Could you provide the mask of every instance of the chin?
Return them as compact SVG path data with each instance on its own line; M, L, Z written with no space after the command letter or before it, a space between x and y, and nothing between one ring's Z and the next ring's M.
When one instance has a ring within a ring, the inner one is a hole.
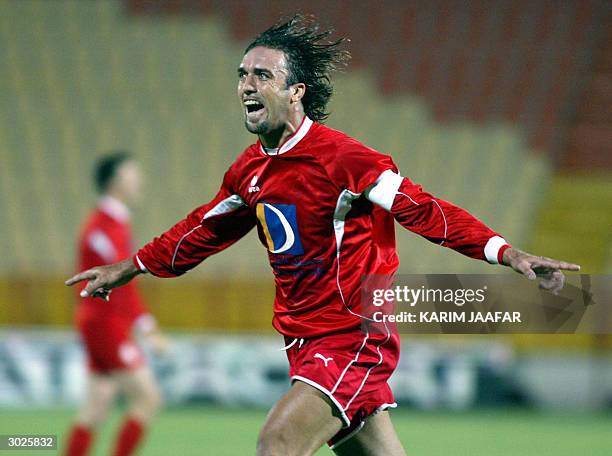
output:
M256 134L264 134L268 133L270 129L268 123L265 121L262 122L257 124L249 124L246 120L245 122L245 126L247 130L251 133Z

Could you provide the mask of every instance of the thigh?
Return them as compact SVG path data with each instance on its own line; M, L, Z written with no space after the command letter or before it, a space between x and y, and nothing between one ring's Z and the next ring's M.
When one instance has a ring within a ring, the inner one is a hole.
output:
M86 398L86 402L105 404L113 401L117 391L117 382L112 376L94 373L89 373L87 379Z
M133 369L128 369L116 372L112 376L116 381L121 392L125 395L127 399L136 399L145 396L158 395L158 389L156 381L152 371L147 365L143 365Z
M120 372L116 372L113 376L117 381L120 390L124 395L128 403L128 408L127 413L144 423L149 423L154 417L161 406L162 402L161 395L152 371L148 366L144 365L135 369L125 370Z
M277 402L270 412L261 431L258 446L258 454L267 454L260 450L263 445L267 448L273 447L276 454L291 455L311 455L341 429L343 422L337 415L335 408L328 397L315 388L300 381L295 381L287 394Z
M339 456L405 456L406 454L393 426L388 412L384 411L368 417L362 429L346 440L337 444L334 448L335 454Z
M84 400L79 411L77 420L83 424L90 426L95 427L104 421L114 401L117 391L117 382L110 376L97 374L92 372L88 374L86 391Z

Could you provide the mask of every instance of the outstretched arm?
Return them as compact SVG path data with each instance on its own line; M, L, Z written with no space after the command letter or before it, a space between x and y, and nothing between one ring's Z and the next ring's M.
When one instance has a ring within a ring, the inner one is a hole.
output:
M448 202L437 198L426 192L418 185L390 170L383 172L374 185L366 191L367 198L390 212L401 225L432 242L448 247L472 258L484 260L494 264L503 264L511 267L531 280L542 277L540 286L556 293L563 287L564 279L561 269L576 271L580 269L578 265L543 257L535 256L512 247L497 233L463 209Z
M228 195L223 190L213 201L195 210L184 219L163 234L141 248L134 257L134 263L143 272L148 272L159 277L174 277L184 274L195 267L207 258L229 247L249 232L255 225L255 216L238 195Z

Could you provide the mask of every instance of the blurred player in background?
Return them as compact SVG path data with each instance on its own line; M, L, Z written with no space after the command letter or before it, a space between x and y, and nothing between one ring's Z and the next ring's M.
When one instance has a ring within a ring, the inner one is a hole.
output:
M146 364L142 351L136 344L133 336L140 336L155 352L162 353L168 349L168 341L158 329L154 317L147 312L135 283L131 283L113 293L113 299L107 302L87 297L79 302L76 313L76 323L88 362L88 383L85 398L69 436L66 449L66 456L87 455L98 427L105 421L118 395L123 394L127 402L127 414L116 439L113 455L124 456L134 453L151 419L159 408L161 403L160 393L151 370ZM94 177L96 188L101 196L97 206L86 220L80 236L78 247L78 266L80 270L128 258L133 254L132 233L130 222L130 208L140 200L142 192L142 177L139 165L127 152L119 151L101 157L95 168Z
M285 337L292 387L270 412L259 436L256 453L261 456L303 456L312 454L327 441L338 455L351 456L367 455L400 456L405 454L386 409L396 406L388 381L399 359L399 336L390 332L373 334L362 330L360 309L361 279L366 274L394 275L399 265L395 245L394 220L430 241L453 249L471 258L507 265L531 279L542 278L541 286L554 291L562 288L564 279L561 269L577 270L579 266L528 254L510 246L501 236L462 209L423 191L420 186L401 176L391 157L374 151L345 134L322 125L328 114L326 106L333 92L329 73L348 59L348 53L337 48L344 41L328 42L329 33L299 15L262 33L248 46L238 69L238 91L247 130L258 135L258 141L245 149L225 174L218 196L138 251L132 260L87 270L65 282L69 285L85 280L90 281L81 295L107 297L110 289L125 284L138 274L149 272L162 278L181 275L208 257L228 247L256 226L262 244L267 248L276 283L273 326ZM355 116L359 116L360 100L355 100Z

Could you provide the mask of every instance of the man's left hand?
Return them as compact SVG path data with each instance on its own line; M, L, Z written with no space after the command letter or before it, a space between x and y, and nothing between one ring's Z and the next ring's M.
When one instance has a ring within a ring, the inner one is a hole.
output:
M563 288L565 281L565 277L561 270L574 271L580 271L579 265L566 262L545 257L533 255L514 248L508 248L503 254L503 264L511 267L516 271L524 275L530 280L534 280L539 277L541 280L539 286L544 289L556 294Z

